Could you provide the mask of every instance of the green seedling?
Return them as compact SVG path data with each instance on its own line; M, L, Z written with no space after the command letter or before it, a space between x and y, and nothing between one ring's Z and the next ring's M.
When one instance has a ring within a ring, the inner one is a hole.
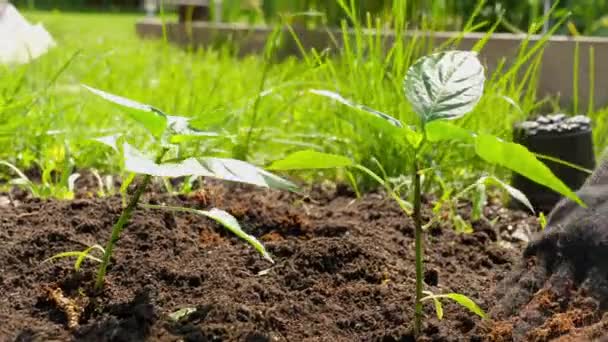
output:
M190 125L189 118L168 115L149 105L143 104L90 87L83 86L89 91L112 103L119 105L127 115L147 129L157 150L154 157L149 157L128 143L126 137L120 134L98 138L95 140L112 148L122 156L123 169L132 174L127 179L121 190L125 199L127 186L133 182L136 174L143 175L143 180L138 184L112 229L111 236L105 247L95 284L95 289L99 290L103 287L106 273L114 248L126 224L138 206L141 197L153 177L211 177L229 181L251 184L264 187L292 190L296 188L294 184L246 162L234 159L207 157L196 158L192 156L186 158L176 143L183 140L204 139L217 136L215 132L207 132L196 129ZM205 216L219 223L252 245L265 259L272 261L271 257L259 241L243 232L236 219L226 212L216 208L206 211L183 208L168 207L169 210L185 211ZM54 257L75 256L73 251ZM157 206L153 209L165 208Z
M474 302L469 298L463 295L456 293L450 293L446 294L436 295L429 291L422 291L427 296L423 298L422 297L421 301L433 300L436 312L436 315L439 320L443 320L443 307L441 299L450 299L474 313L482 318L486 318L486 315L482 309Z
M394 139L396 146L404 146L403 156L409 160L411 184L410 189L413 209L379 176L355 163L349 158L309 150L297 152L271 165L268 169L274 171L324 168L349 167L358 169L366 173L385 187L391 197L396 200L406 213L413 215L415 230L415 254L416 284L414 332L417 337L421 332L423 313L422 301L423 297L423 262L424 258L423 233L425 225L422 221L421 207L422 203L421 176L427 169L423 163L428 160L427 150L454 140L473 148L477 156L488 163L496 164L516 172L567 197L579 204L584 205L574 192L570 189L525 147L485 133L474 133L447 121L458 119L473 110L483 94L485 80L484 69L475 52L463 51L448 51L431 54L418 60L409 68L403 84L405 95L419 119L416 126L410 127L394 117L363 105L357 104L332 91L324 90L310 90L313 94L329 98L363 113L372 114L368 121L372 127L380 127L381 134L389 136ZM475 187L488 181L496 182L497 178L487 178L481 183L476 183Z
M98 258L91 255L94 250L100 251L102 255L106 253L104 249L101 245L96 244L89 247L82 251L71 251L59 253L55 255L44 260L43 263L49 262L56 259L63 258L75 257L76 259L74 265L74 269L77 273L79 271L83 262L87 259L100 263L103 261Z
M0 165L4 166L10 169L17 177L10 179L8 184L24 188L33 196L39 198L48 198L73 199L74 195L74 186L75 182L80 176L80 174L66 172L67 177L62 176L60 180L56 182L51 178L51 173L54 169L51 167L42 168L42 177L41 182L32 181L27 175L13 164L7 161L0 160Z

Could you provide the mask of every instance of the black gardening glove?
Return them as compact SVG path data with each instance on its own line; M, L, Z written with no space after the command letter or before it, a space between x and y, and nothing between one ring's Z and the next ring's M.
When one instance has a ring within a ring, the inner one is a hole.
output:
M496 292L498 298L497 305L489 311L494 320L509 321L513 327L513 336L515 340L529 340L531 332L547 327L547 331L551 331L550 322L556 318L556 314L566 312L575 308L582 308L582 312L599 313L608 306L608 159L604 158L602 164L589 178L577 193L588 208L584 208L569 200L563 198L549 214L547 225L544 231L531 241L525 250L522 264L517 266L497 287Z

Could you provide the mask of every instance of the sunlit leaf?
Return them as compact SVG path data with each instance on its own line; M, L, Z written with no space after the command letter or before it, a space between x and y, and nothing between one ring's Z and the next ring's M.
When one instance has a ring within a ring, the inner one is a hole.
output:
M448 140L461 141L473 143L475 137L473 133L465 129L445 121L437 120L429 123L425 125L425 130L427 135L427 139L431 142L445 141Z
M440 119L455 119L461 117L469 112L475 107L482 95L485 80L484 69L475 52L463 51L449 51L437 53L421 58L412 65L408 71L404 81L405 94L416 112L425 123Z
M270 173L249 163L240 160L224 158L213 158L199 158L203 166L207 168L211 172L213 177L225 180L246 183L266 187L288 190L293 190L297 188L295 184Z
M435 299L447 298L452 300L484 319L486 316L485 312L472 300L466 296L461 294L455 293L450 293L448 294L430 295L426 297L422 298L422 300Z
M177 143L191 140L204 138L217 137L221 135L216 132L203 131L195 128L191 125L191 118L184 117L180 116L173 116L167 115L167 128L170 133L169 142L173 143Z
M83 85L84 88L96 95L108 101L123 107L126 114L146 128L153 136L158 137L162 136L167 126L167 116L159 110L150 105L144 104L119 96L105 92L101 90L90 87L86 85Z
M487 203L487 198L486 187L484 182L478 182L476 185L475 190L473 195L472 206L471 219L474 221L479 220L483 215L483 210Z
M226 211L220 209L214 208L210 210L200 210L183 207L177 207L153 205L142 205L145 207L155 209L159 209L190 213L207 217L217 222L237 236L245 241L253 247L264 258L272 263L275 263L265 248L262 243L253 236L248 234L244 231L242 229L237 219Z
M276 161L267 168L269 170L279 170L283 171L292 170L315 169L326 169L353 166L353 161L346 157L338 155L324 153L312 150L306 150L302 151L299 151L289 155L283 159Z
M191 176L211 177L223 180L251 184L259 186L293 191L298 188L295 184L278 176L272 174L256 166L246 162L234 159L208 157L200 158L189 158L179 162L163 163L157 163L129 144L125 142L123 147L125 170L133 173L149 175L159 177L168 177L173 178Z
M428 296L421 299L422 301L430 299L434 300L433 301L436 312L436 315L439 320L442 320L444 313L442 304L439 298L433 297L432 293L428 291L423 291L423 293Z
M488 134L479 134L476 139L475 144L476 153L485 161L505 167L539 184L543 185L584 206L584 204L577 195L562 182L545 164L541 162L525 147L515 143L507 142Z
M197 309L193 307L185 307L169 314L169 318L174 321L178 321L188 316L197 311Z
M196 176L215 176L210 171L201 165L199 161L194 158L189 158L177 163L167 163L159 164L150 158L147 157L127 143L123 143L123 148L125 169L130 172L160 177L173 177L173 178L193 175Z
M387 114L381 112L372 108L359 104L357 104L345 98L338 93L326 90L320 90L312 89L308 91L313 94L326 97L332 99L352 108L366 112L376 116L385 120L391 124L395 126L400 128L405 127L400 121L393 117Z
M534 209L531 203L525 194L519 190L504 182L497 178L492 176L484 177L483 176L482 181L487 184L492 184L497 185L501 187L506 190L509 194L511 196L518 201L527 207L533 213L535 213Z
M119 139L122 135L109 135L111 136L106 136L93 139L93 140L108 146L115 150L117 152L119 151L118 144Z

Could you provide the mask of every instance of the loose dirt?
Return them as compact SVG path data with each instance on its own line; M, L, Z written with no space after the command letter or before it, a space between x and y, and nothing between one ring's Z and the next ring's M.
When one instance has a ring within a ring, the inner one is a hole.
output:
M124 232L116 248L103 293L91 293L96 263L86 260L80 272L73 271L73 259L41 262L58 252L82 250L95 243L104 244L121 209L121 197L89 198L84 194L72 201L24 199L16 204L4 203L0 208L0 340L21 341L413 341L410 329L414 291L414 243L412 221L391 201L379 194L369 194L358 200L342 187L331 190L314 189L309 197L248 187L211 183L196 195L175 197L149 192L143 201L201 208L221 207L237 217L246 231L262 239L277 263L273 265L261 258L254 250L210 220L190 214L139 209ZM510 275L528 269L521 256L522 244L512 237L516 231L537 229L535 218L520 213L493 206L486 208L486 220L475 223L473 234L457 234L448 222L439 222L426 235L426 288L434 293L458 292L469 296L493 316L484 322L457 304L444 302L445 316L442 322L435 318L433 305L427 302L423 341L547 341L557 338L561 341L592 340L608 329L608 321L595 301L572 286L570 298L558 298L550 291L530 292L543 287L529 276L530 295L521 297L526 309L506 315L506 310L496 309L497 298L511 286L523 286L509 283ZM190 308L191 313L176 320L169 317L171 313ZM431 216L432 203L424 205L427 219ZM465 219L469 208L461 208Z

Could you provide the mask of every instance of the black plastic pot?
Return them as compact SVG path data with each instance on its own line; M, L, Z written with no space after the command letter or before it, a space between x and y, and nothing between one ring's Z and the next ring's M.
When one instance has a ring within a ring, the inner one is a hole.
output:
M527 147L530 151L555 158L592 170L595 166L595 159L590 119L582 115L571 117L561 114L555 114L546 116L541 116L532 121L521 122L514 126L514 141ZM561 195L518 174L513 174L512 185L524 193L537 211L548 213L559 200ZM551 169L554 174L573 190L578 190L590 174L565 165L543 159L542 161ZM521 208L520 204L513 199L510 206Z

